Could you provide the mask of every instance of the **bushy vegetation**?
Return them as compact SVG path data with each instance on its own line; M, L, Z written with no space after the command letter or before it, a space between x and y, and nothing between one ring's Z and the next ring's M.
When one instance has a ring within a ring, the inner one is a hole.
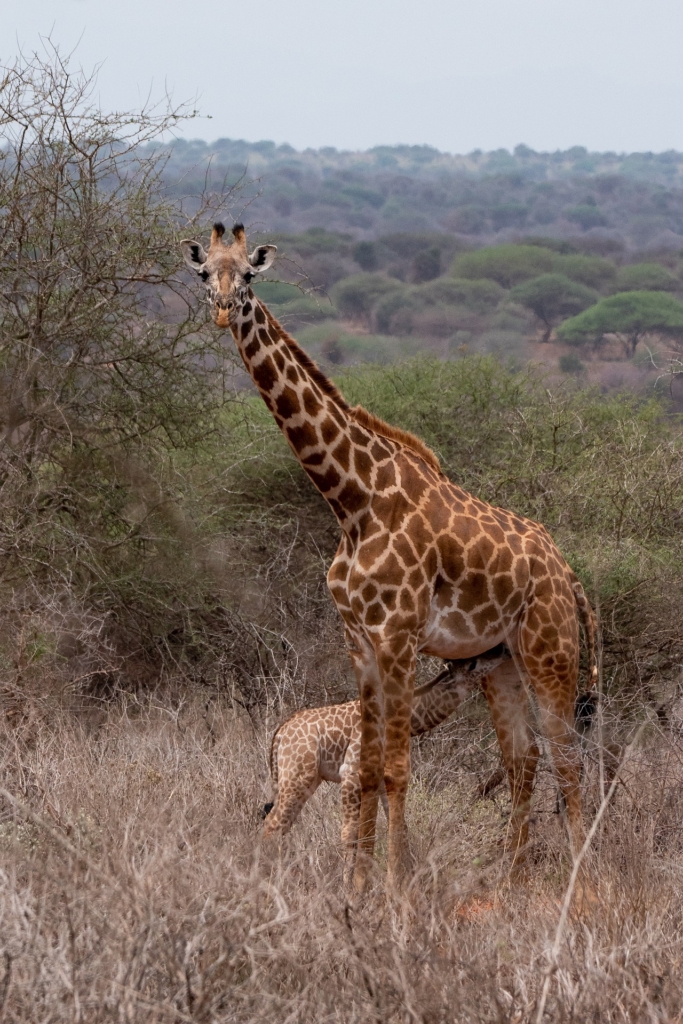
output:
M14 645L21 622L43 609L49 635L31 641L56 656L69 651L81 677L116 681L128 661L132 672L144 673L145 651L167 642L168 620L180 579L191 585L196 569L184 519L174 495L178 461L199 459L224 405L225 369L222 340L207 331L195 294L178 277L177 242L183 219L176 205L165 200L159 158L142 155L140 145L173 127L179 115L172 111L104 116L90 98L92 85L54 54L48 59L21 60L3 72L0 101L4 143L0 152L0 422L4 436L0 456L0 549L2 553L3 630Z
M617 155L613 153L589 153L581 147L558 153L534 153L526 147L456 157L428 147L412 146L378 147L362 153L339 152L331 148L301 152L269 142L250 143L225 139L213 143L177 141L167 148L170 158L166 179L176 195L184 197L202 192L207 174L214 185L246 179L253 181L250 216L255 222L289 234L298 234L312 227L350 233L355 242L367 243L398 232L453 234L472 243L489 245L523 235L546 234L554 238L581 238L601 253L662 246L674 251L683 247L683 156L679 153ZM435 260L427 243L418 261L431 274ZM358 249L364 270L373 270L373 250Z
M325 361L349 400L426 439L453 480L483 498L543 521L578 574L600 616L602 705L593 739L586 740L584 785L591 814L624 748L628 756L590 864L596 893L556 931L569 865L551 770L540 773L529 875L512 885L498 848L510 803L489 781L501 775L491 725L479 695L459 719L416 744L408 814L417 871L403 903L376 889L352 907L341 885L336 794L323 792L310 801L295 834L277 852L258 849L259 809L266 797L268 734L285 711L354 696L357 688L324 577L340 533L331 512L304 475L262 401L254 395L179 269L178 239L206 223L238 198L222 192L185 203L169 198L164 183L183 147L144 146L174 123L177 112L107 117L89 100L88 85L55 55L52 61L21 61L5 71L0 88L0 427L0 770L1 921L0 1009L9 1020L246 1021L530 1021L538 1018L542 991L557 1018L630 1021L679 1017L681 746L683 428L666 394L603 388L586 383L590 346L623 333L631 356L642 334L675 345L683 328L679 256L672 252L644 257L611 246L534 238L481 248L432 226L362 236L330 226L280 236L279 278L257 286L277 316ZM348 221L369 207L388 221L412 187L385 196L384 172L425 182L440 164L440 154L382 149L372 154L373 187L338 169L339 154L315 155L334 171L315 185ZM577 152L556 161L549 185L565 190L566 220L589 232L607 216L569 181L588 154ZM481 209L470 193L460 224L522 225L530 211L489 181L499 202ZM540 323L544 335L587 345L559 353L563 382L518 358ZM283 161L292 191L272 200L294 210L304 187ZM538 175L553 162L522 149L513 160ZM514 158L503 153L467 158L491 174ZM678 163L661 160L654 170L675 179ZM598 179L593 187L606 197L622 189Z
M1 657L5 671L20 684L47 675L57 684L106 691L180 677L229 691L250 708L259 706L282 673L302 678L307 696L353 692L339 626L326 592L323 573L337 542L337 527L327 507L309 485L262 404L249 395L225 358L224 338L214 332L177 274L177 236L188 231L181 214L160 192L160 168L139 150L139 135L165 129L168 119L123 119L132 133L126 146L121 119L108 122L84 103L82 83L60 90L60 62L9 73L3 93L7 140L2 164L4 264L0 318L4 429L0 521L3 550ZM498 358L462 355L475 337L507 357L522 329L535 329L516 289L559 280L572 301L589 298L584 279L611 290L618 267L606 258L529 244L462 254L453 250L430 281L414 264L415 252L429 252L434 238L401 234L376 243L377 269L341 277L328 300L281 280L258 286L275 312L301 336L334 369L349 360L397 365L389 369L363 365L341 379L348 397L433 443L450 475L470 491L543 521L557 536L598 603L611 609L606 644L610 664L624 685L657 675L661 661L674 656L678 640L661 608L662 588L676 590L678 558L672 538L679 527L682 500L678 427L655 401L547 384L535 370L514 371ZM326 231L302 235L301 259L335 253L353 262L353 245ZM455 361L424 356L397 363L424 347L424 337L441 340ZM657 302L677 303L668 291L625 293ZM637 591L641 604L623 597Z
M683 250L683 193L680 156L590 154L580 148L557 154L538 154L521 145L515 151L452 157L424 147L383 147L363 153L339 153L331 149L298 153L290 147L222 140L214 145L178 142L161 150L169 159L163 175L170 193L191 204L192 183L236 181L244 183L249 198L248 217L256 225L268 224L268 238L280 246L279 276L304 287L305 294L281 303L280 314L294 330L338 317L352 322L346 335L361 333L405 339L396 352L428 350L446 356L466 349L526 361L536 340L552 341L561 321L581 311L588 299L578 286L593 290L593 299L634 291L682 293L680 254ZM465 281L497 283L503 292L474 295L463 287ZM546 275L560 275L574 284L548 295L549 283L531 283ZM600 358L631 357L629 348L610 343L601 347ZM362 358L362 345L331 348L342 361ZM525 282L535 294L530 303L519 298L532 292L510 294ZM459 283L460 292L444 287L449 279ZM664 334L664 349L676 334ZM656 329L647 344L657 345Z
M309 336L315 355L330 364L372 359L372 344L363 350L362 334L402 339L394 348L397 357L422 351L452 356L464 351L490 353L522 363L529 358L534 341L585 345L584 358L608 353L611 358L633 358L638 342L645 339L650 347L661 342L671 355L680 352L679 321L683 311L683 283L678 256L661 254L660 261L636 262L581 253L576 245L539 238L456 253L447 263L443 258L438 273L425 281L415 270L415 255L431 251L421 247L435 237L408 234L361 244L365 271L349 263L355 249L346 237L315 231L298 236L275 237L283 252L277 271L281 281L290 280L292 285L264 282L257 289L283 322L298 332L315 323L327 326L318 336L359 335L356 345L339 345L329 350L317 345L315 333ZM624 327L625 309L640 309L637 332ZM324 285L317 278L316 253L319 242L325 251ZM629 343L614 347L603 340L628 334ZM335 236L337 245L336 272L332 273ZM442 253L453 246L445 235ZM601 324L583 330L596 316ZM574 330L574 318L586 311ZM568 319L572 325L558 329Z

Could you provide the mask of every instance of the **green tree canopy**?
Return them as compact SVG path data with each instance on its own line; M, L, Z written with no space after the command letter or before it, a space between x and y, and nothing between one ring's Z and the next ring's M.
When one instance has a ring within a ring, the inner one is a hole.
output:
M368 317L379 299L391 291L399 291L404 287L399 281L388 278L380 274L359 274L343 279L335 288L332 293L332 298L342 315L354 317Z
M553 271L585 285L599 290L610 287L615 278L616 268L612 261L599 256L589 256L582 254L557 254L553 264Z
M609 222L607 218L597 206L593 203L586 202L575 206L565 211L565 217L569 220L578 224L584 231L594 227L607 226Z
M360 241L354 248L352 254L354 259L364 271L369 272L375 271L378 267L377 248L376 244L371 241Z
M674 337L683 337L683 305L666 292L635 291L616 294L601 301L560 325L557 331L558 337L563 341L570 344L601 343L607 333L617 335L624 346L628 355L632 357L640 339L648 333L654 332Z
M432 246L426 249L419 250L415 255L412 262L412 274L413 280L417 283L430 281L438 277L441 272L441 249L437 246Z
M484 314L494 311L506 294L502 287L490 279L460 279L449 277L441 277L436 280L416 287L413 292L423 305L437 302L454 305L460 305L475 312Z
M633 291L675 291L681 288L681 282L671 271L659 264L650 262L645 262L622 267L617 271L616 284L618 292Z
M475 252L459 254L451 265L451 274L457 278L480 279L485 278L495 281L505 288L511 288L525 281L547 273L562 274L571 279L586 285L601 288L612 283L616 271L613 263L601 257L559 253L538 245L519 245L511 244L480 249Z
M543 341L548 343L553 328L562 320L580 313L597 301L598 296L595 291L559 273L550 273L541 275L517 286L511 291L511 298L533 312L545 327Z
M421 305L415 294L417 290L409 287L403 287L388 291L379 298L374 307L374 326L379 332L388 334L395 332L399 334L410 333L408 316L411 310L419 309Z
M451 273L457 278L494 280L504 288L509 288L528 279L553 270L555 254L538 246L516 245L503 245L481 249L475 252L459 254L452 263Z

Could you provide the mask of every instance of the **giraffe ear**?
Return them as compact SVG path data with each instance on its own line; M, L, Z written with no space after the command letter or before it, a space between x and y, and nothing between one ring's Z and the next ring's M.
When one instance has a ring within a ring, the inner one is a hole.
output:
M202 273L202 268L207 259L207 254L199 242L185 239L180 242L180 246L185 263L198 274Z
M276 245L268 244L264 244L256 247L248 258L250 264L257 273L261 273L267 270L273 263L277 249Z

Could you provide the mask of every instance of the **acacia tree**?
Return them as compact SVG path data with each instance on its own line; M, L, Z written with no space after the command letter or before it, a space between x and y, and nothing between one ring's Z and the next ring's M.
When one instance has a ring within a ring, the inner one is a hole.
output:
M620 268L617 273L615 291L619 292L630 291L646 291L675 292L681 290L681 281L677 276L665 267L659 264L646 262L642 263L627 265Z
M543 342L548 342L553 330L561 320L576 315L595 303L598 297L595 291L558 273L542 275L519 285L512 290L511 298L533 312L544 326Z
M557 331L560 340L575 345L587 344L600 345L608 334L616 335L622 344L628 357L632 357L641 338L650 333L656 333L675 338L683 337L683 305L666 292L634 291L617 294L603 300L560 325Z
M165 198L162 180L163 159L148 145L176 126L184 111L167 107L106 115L93 100L94 79L73 73L55 49L2 68L0 83L0 528L0 584L6 593L69 590L124 618L134 604L121 581L152 579L139 568L158 559L160 536L173 531L174 507L162 477L171 452L199 445L214 424L223 396L224 357L221 340L207 328L193 294L178 276L177 237L191 233L193 219L204 218L215 198L196 204L192 220Z

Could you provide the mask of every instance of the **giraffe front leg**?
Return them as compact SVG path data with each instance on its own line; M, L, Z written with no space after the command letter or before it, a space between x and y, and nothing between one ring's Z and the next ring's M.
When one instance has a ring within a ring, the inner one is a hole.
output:
M342 818L341 836L344 852L344 883L347 888L352 882L355 866L359 827L361 804L361 790L360 779L356 765L356 770L342 772L341 792Z
M360 751L358 766L358 775L360 787L360 800L353 881L353 885L358 893L364 890L371 867L375 840L379 792L384 770L384 704L377 660L374 650L364 637L352 637L349 642L349 650L358 683L361 710Z
M388 806L388 860L387 883L389 887L400 891L412 866L405 817L405 805L411 767L410 750L411 720L417 646L414 636L404 633L378 644L377 655L384 697L385 723L384 781Z

